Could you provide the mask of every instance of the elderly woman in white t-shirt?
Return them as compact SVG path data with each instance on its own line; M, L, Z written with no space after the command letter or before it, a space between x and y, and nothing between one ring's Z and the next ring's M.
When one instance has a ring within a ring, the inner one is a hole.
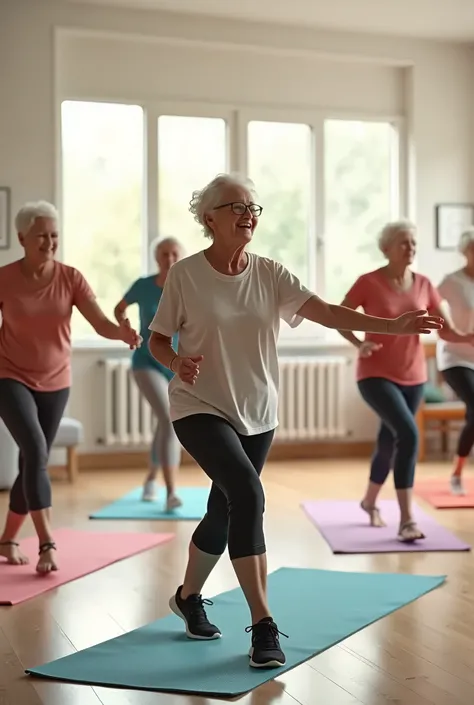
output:
M437 343L437 366L447 384L464 403L466 407L466 417L465 424L460 434L450 482L452 494L463 495L465 491L462 482L462 473L467 459L474 444L474 344L470 342L451 342L439 339ZM461 235L458 249L465 256L465 266L445 276L438 288L440 294L449 306L451 317L457 329L466 334L474 334L474 227Z
M221 174L203 189L193 194L190 210L211 242L208 248L178 262L170 269L156 314L151 324L150 350L156 359L176 373L169 386L172 423L181 444L202 468L212 481L206 514L194 532L189 549L189 559L184 581L170 600L170 607L184 622L188 638L212 640L221 636L220 629L208 621L201 592L208 577L228 544L229 555L250 609L252 624L248 629L252 634L249 666L259 668L278 667L286 664L279 640L279 632L268 605L266 588L267 568L263 519L265 499L260 477L277 426L278 394L278 365L277 342L281 318L294 328L305 318L329 328L397 334L418 334L442 327L442 319L419 311L408 313L396 319L372 317L338 305L327 304L306 288L281 263L245 251L253 237L263 209L258 203L253 184L246 179ZM179 336L178 355L172 348L172 338L178 332Z

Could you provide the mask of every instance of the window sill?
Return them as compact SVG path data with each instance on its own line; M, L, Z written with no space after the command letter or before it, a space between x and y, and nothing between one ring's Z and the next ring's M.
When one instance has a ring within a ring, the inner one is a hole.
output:
M303 351L306 355L313 351L317 351L329 349L335 349L346 350L353 349L352 345L343 339L315 338L281 338L278 343L278 352L291 353L294 351ZM131 355L131 351L123 344L116 341L88 340L72 341L72 353L86 353L109 352L113 354L121 353Z

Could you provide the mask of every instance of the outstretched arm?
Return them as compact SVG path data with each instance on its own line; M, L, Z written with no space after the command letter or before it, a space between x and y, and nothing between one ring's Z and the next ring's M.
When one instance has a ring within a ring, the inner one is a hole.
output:
M123 299L114 307L114 316L119 325L123 323L126 319L126 311L129 305L125 299Z
M88 298L77 303L77 308L84 317L91 325L99 336L104 338L114 340L120 340L126 343L132 349L138 347L141 342L141 337L131 328L127 319L124 319L122 323L118 325L109 320L98 304L95 299Z
M428 333L441 328L443 323L442 319L436 316L429 316L426 311L417 311L409 312L395 319L377 317L358 312L346 306L327 303L314 294L310 299L305 302L298 312L300 316L331 329L336 329L340 331L359 331L395 335Z

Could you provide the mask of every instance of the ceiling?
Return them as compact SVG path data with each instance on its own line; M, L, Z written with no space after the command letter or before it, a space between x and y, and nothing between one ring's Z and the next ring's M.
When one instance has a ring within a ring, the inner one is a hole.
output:
M316 27L322 29L384 34L388 35L464 41L474 41L474 0L67 0L73 2L139 9L150 9L207 15L221 17Z

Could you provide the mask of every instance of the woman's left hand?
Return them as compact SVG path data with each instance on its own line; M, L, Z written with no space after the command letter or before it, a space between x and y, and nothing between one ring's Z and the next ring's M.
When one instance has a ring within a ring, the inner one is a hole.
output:
M431 331L443 329L444 319L438 316L430 316L426 310L419 310L406 313L391 321L388 326L388 333L396 335L406 335L429 334Z
M141 346L142 339L140 335L132 328L130 324L129 319L124 319L119 326L120 330L120 339L130 347L130 349L135 349Z

